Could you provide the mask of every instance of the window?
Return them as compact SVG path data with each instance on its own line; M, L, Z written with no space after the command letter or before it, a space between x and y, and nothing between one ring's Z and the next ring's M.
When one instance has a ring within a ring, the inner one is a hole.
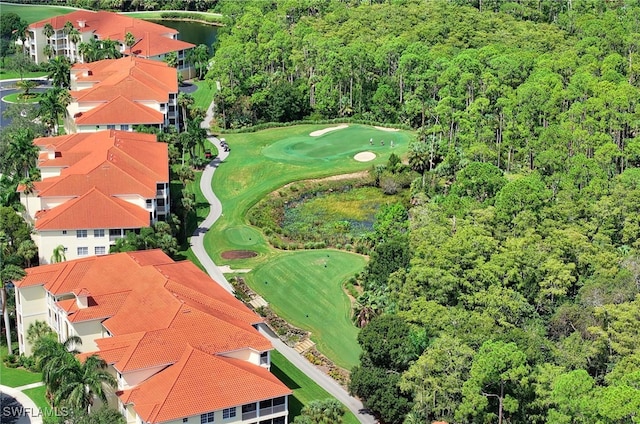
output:
M151 199L146 199L146 206L147 208L151 208L153 205L153 200Z
M77 238L87 238L87 230L77 230L76 233Z
M88 247L78 247L77 250L77 255L80 256L87 256L88 254Z
M223 419L233 418L236 417L236 407L231 408L223 409Z
M96 246L94 249L94 254L97 255L105 255L106 253L106 247L104 246Z
M201 414L201 424L204 424L214 422L214 412L208 412L210 413Z
M67 234L67 230L62 230L62 234L65 235Z
M98 238L99 237L103 237L105 236L105 232L104 229L97 229L95 230L94 231L94 237Z
M107 125L107 130L114 130L116 129L115 126L116 125L110 124Z
M183 418L182 422L185 423L189 421L189 419L187 418Z
M129 125L126 124L122 124L121 126L121 130L126 131L130 130L129 129Z
M269 363L269 353L267 352L262 352L260 355L260 365L268 365Z

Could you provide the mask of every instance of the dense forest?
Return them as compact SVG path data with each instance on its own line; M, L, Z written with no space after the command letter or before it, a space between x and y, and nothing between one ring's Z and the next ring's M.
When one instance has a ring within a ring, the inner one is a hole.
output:
M405 160L416 173L411 204L384 208L377 217L369 265L360 277L363 293L359 300L361 364L352 371L350 388L385 423L422 423L437 420L459 423L627 423L640 421L640 228L640 4L636 1L424 1L354 2L301 0L276 2L220 2L217 6L227 17L207 78L222 83L217 99L221 127L236 128L264 122L338 118L411 126L418 134Z

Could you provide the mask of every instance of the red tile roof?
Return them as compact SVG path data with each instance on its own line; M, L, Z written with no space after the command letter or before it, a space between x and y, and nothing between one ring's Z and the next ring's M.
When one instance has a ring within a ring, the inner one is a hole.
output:
M35 228L40 231L45 230L83 229L126 228L134 229L151 226L150 212L131 203L105 194L94 187L86 193L75 199L66 202L52 209L41 211L36 217Z
M102 105L96 107L78 116L75 121L77 125L107 125L111 124L146 125L158 125L164 123L164 115L160 112L120 96Z
M150 225L149 211L119 198L126 196L137 196L148 199L156 197L156 185L169 182L168 157L168 145L157 142L155 135L112 130L93 133L79 133L65 136L35 139L33 143L56 153L55 158L49 160L48 153L41 154L39 168L56 167L62 169L60 175L34 183L34 195L43 198L51 197L72 199L51 210L36 213L36 229L140 228L140 223L145 222L144 226ZM101 210L93 202L100 202ZM94 190L102 194L90 193Z
M272 349L271 344L250 325L262 320L190 262L174 262L159 250L115 254L29 268L24 279L15 283L18 288L41 284L54 295L73 293L89 293L88 308L79 309L74 299L59 301L60 305L74 322L111 316L102 323L113 336L96 340L98 351L81 354L82 360L95 352L122 373L144 369L162 369L134 388L120 393L123 403L130 403L145 422L161 422L243 404L291 394L290 390L265 368L237 359L221 356L225 353L246 349L258 352Z
M125 390L120 396L124 404L133 404L136 411L145 422L163 422L267 399L289 395L292 392L267 370L247 363L241 360L210 355L196 348L188 347L183 351L179 360L172 366L150 378L133 389Z
M117 40L124 43L126 33L131 32L138 42L133 49L134 54L149 57L173 51L177 51L194 47L193 44L171 39L179 31L154 23L129 17L112 12L79 10L68 14L45 19L31 24L28 29L40 28L49 23L56 29L62 29L67 21L71 22L75 28L82 32L90 32L96 35L101 39L108 39ZM125 55L129 50L125 48ZM79 24L84 21L84 25Z

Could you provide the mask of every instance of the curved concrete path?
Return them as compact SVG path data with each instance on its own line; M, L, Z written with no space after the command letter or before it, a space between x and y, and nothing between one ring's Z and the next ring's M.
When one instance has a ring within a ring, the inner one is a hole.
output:
M210 141L218 147L218 156L206 166L201 178L200 187L210 206L209 214L192 235L190 243L194 253L211 277L229 292L233 294L233 289L224 276L220 269L212 260L204 248L204 236L209 229L222 214L222 207L221 203L212 190L211 182L216 169L220 166L224 166L224 161L229 153L223 150L218 139L214 137L209 137ZM373 416L365 409L359 400L349 395L343 387L287 345L265 325L261 324L258 330L268 338L279 352L305 374L347 407L357 418L362 424L373 424L377 422ZM208 129L212 118L213 102L209 108L205 119L202 124L203 128Z
M18 388L13 388L6 386L0 385L0 422L10 424L43 424L42 413L36 404L25 394ZM30 389L30 386L37 387L37 385L23 386Z

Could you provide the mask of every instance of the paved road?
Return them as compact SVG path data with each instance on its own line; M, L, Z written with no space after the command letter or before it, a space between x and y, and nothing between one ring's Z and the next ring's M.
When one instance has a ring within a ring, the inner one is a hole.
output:
M4 80L0 81L0 98L15 93L22 91L15 87L15 83L20 80L16 79L11 79L9 80ZM11 123L11 119L4 117L5 110L9 104L4 101L0 101L0 128L7 126ZM40 93L51 87L50 83L44 78L32 78L39 82L38 88L33 89L32 92Z
M210 276L228 291L232 293L233 289L220 270L215 264L207 253L204 247L204 236L208 230L222 214L222 205L213 192L211 182L216 169L220 166L224 166L224 161L229 153L223 150L218 139L213 136L208 139L218 147L219 154L204 170L201 180L200 187L205 197L210 203L210 213L196 230L191 238L191 245L193 252L205 268ZM324 389L346 406L350 411L354 413L360 422L364 424L376 424L374 417L366 411L359 400L350 396L347 391L334 380L316 367L290 347L284 343L265 325L259 325L259 331L269 339L275 348L286 358ZM203 128L208 128L212 117L212 107L211 105L202 124Z

